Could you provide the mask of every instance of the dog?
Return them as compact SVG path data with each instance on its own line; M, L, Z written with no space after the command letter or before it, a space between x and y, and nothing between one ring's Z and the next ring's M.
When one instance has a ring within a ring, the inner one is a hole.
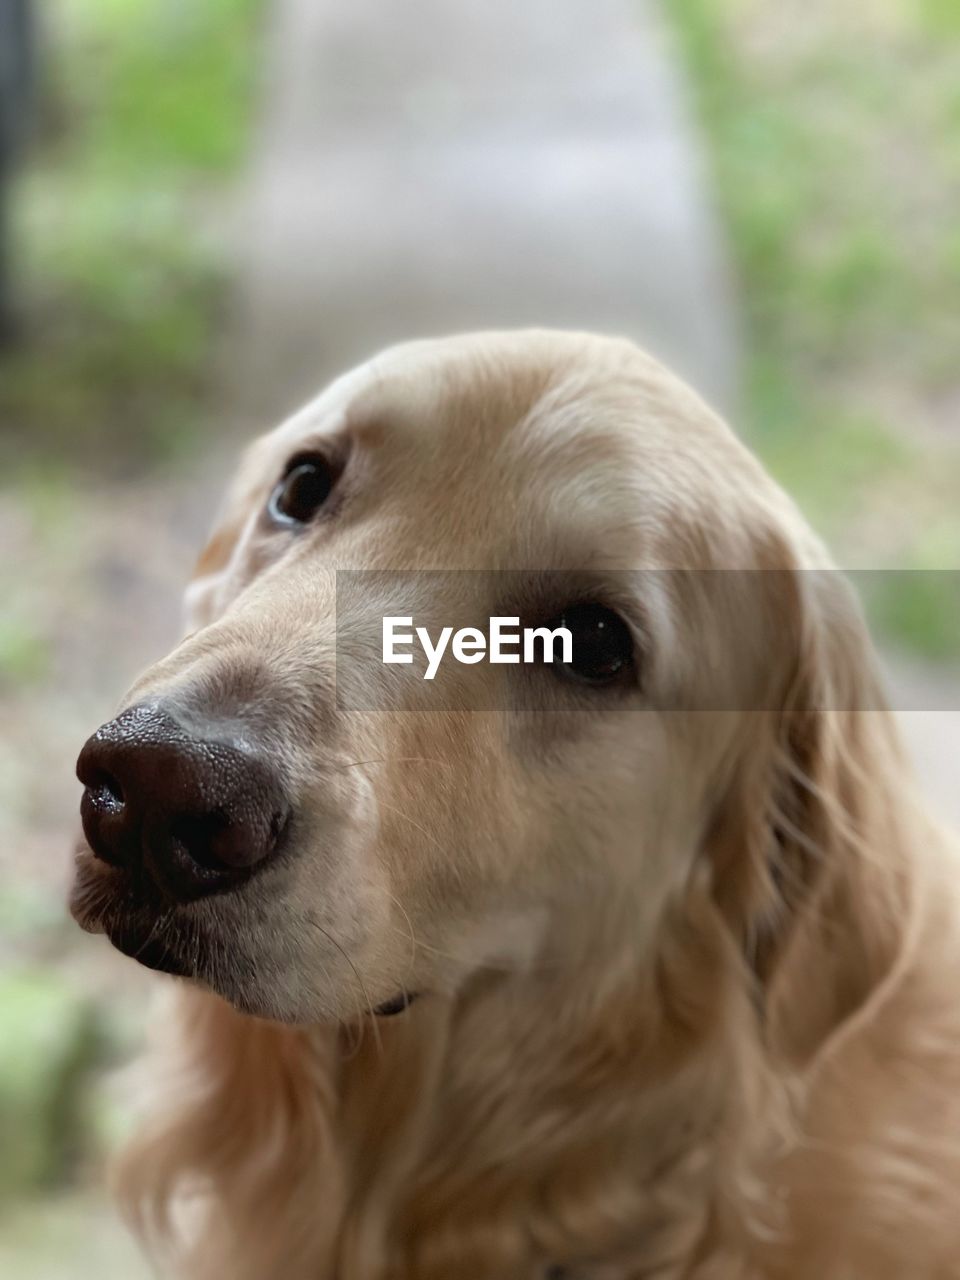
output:
M89 739L78 760L84 829L70 905L78 922L146 965L171 975L147 1060L150 1114L119 1162L117 1182L126 1211L170 1274L206 1280L951 1280L960 1276L960 920L956 842L927 815L905 764L856 600L793 504L731 431L684 385L627 340L532 330L401 344L350 373L249 450L186 597L187 637L133 685L119 714ZM574 643L570 662L445 668L431 684L378 662L378 629L387 613L453 625L499 615L567 625Z

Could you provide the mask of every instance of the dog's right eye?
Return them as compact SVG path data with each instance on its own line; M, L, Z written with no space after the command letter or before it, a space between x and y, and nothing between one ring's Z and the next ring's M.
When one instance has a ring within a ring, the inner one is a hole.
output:
M328 460L318 456L313 456L295 461L275 488L269 501L268 508L271 517L281 523L305 524L313 518L329 497L338 476Z
M607 607L596 603L568 605L556 622L570 631L572 642L572 662L555 664L555 673L561 677L596 686L609 685L622 679L634 664L634 643L630 628L620 615Z

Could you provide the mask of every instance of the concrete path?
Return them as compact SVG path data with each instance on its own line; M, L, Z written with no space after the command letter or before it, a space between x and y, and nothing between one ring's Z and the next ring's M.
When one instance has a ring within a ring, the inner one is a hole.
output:
M422 0L387 6L372 0L278 0L267 72L268 102L250 193L242 343L245 365L242 402L271 418L312 393L323 380L392 341L468 328L541 324L615 331L632 335L672 363L711 400L729 408L735 385L735 326L716 229L706 201L684 99L653 6L646 0L460 0Z
M237 417L251 425L274 421L313 393L327 378L391 341L466 328L533 323L626 332L660 354L721 409L734 408L738 327L682 90L651 0L461 0L420 0L392 7L372 0L277 0L266 74L267 104L248 194L238 351ZM960 821L960 697L941 674L900 662L892 668L892 691L910 746L942 811Z

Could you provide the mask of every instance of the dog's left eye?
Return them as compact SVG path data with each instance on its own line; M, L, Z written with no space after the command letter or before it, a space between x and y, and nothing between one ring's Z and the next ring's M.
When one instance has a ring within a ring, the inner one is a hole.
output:
M572 661L568 663L554 663L558 675L596 685L609 684L621 678L632 666L634 654L633 636L627 624L616 612L599 604L587 603L568 606L553 625L563 626L571 632Z
M322 457L302 458L292 466L274 489L269 502L269 511L272 517L280 522L303 524L311 520L327 500L336 482L336 474L330 463Z

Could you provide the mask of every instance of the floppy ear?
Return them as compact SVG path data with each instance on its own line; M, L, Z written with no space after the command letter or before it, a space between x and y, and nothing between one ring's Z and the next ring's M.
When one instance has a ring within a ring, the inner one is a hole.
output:
M210 537L194 567L193 573L184 593L182 608L182 620L185 634L190 634L208 625L215 620L221 610L218 597L226 579L231 560L242 530L240 523L235 520L228 523L221 523Z
M196 563L183 597L182 618L184 633L188 635L216 621L225 606L227 594L226 590L237 553L249 523L256 515L256 507L249 494L234 492L229 495L212 532Z
M269 439L262 437L249 446L217 516L213 530L195 565L184 595L182 610L184 631L189 634L214 622L225 607L225 591L238 550L251 523L255 521L262 504L266 499L265 490L269 485L270 477L266 470L269 452Z
M917 814L895 726L877 677L872 647L852 590L837 569L797 569L772 574L764 585L778 591L776 610L786 624L778 629L780 675L769 707L744 714L734 764L707 846L715 862L717 897L754 975L766 1035L772 1046L794 1060L807 1059L868 1002L892 971L902 951L910 917L908 854Z

